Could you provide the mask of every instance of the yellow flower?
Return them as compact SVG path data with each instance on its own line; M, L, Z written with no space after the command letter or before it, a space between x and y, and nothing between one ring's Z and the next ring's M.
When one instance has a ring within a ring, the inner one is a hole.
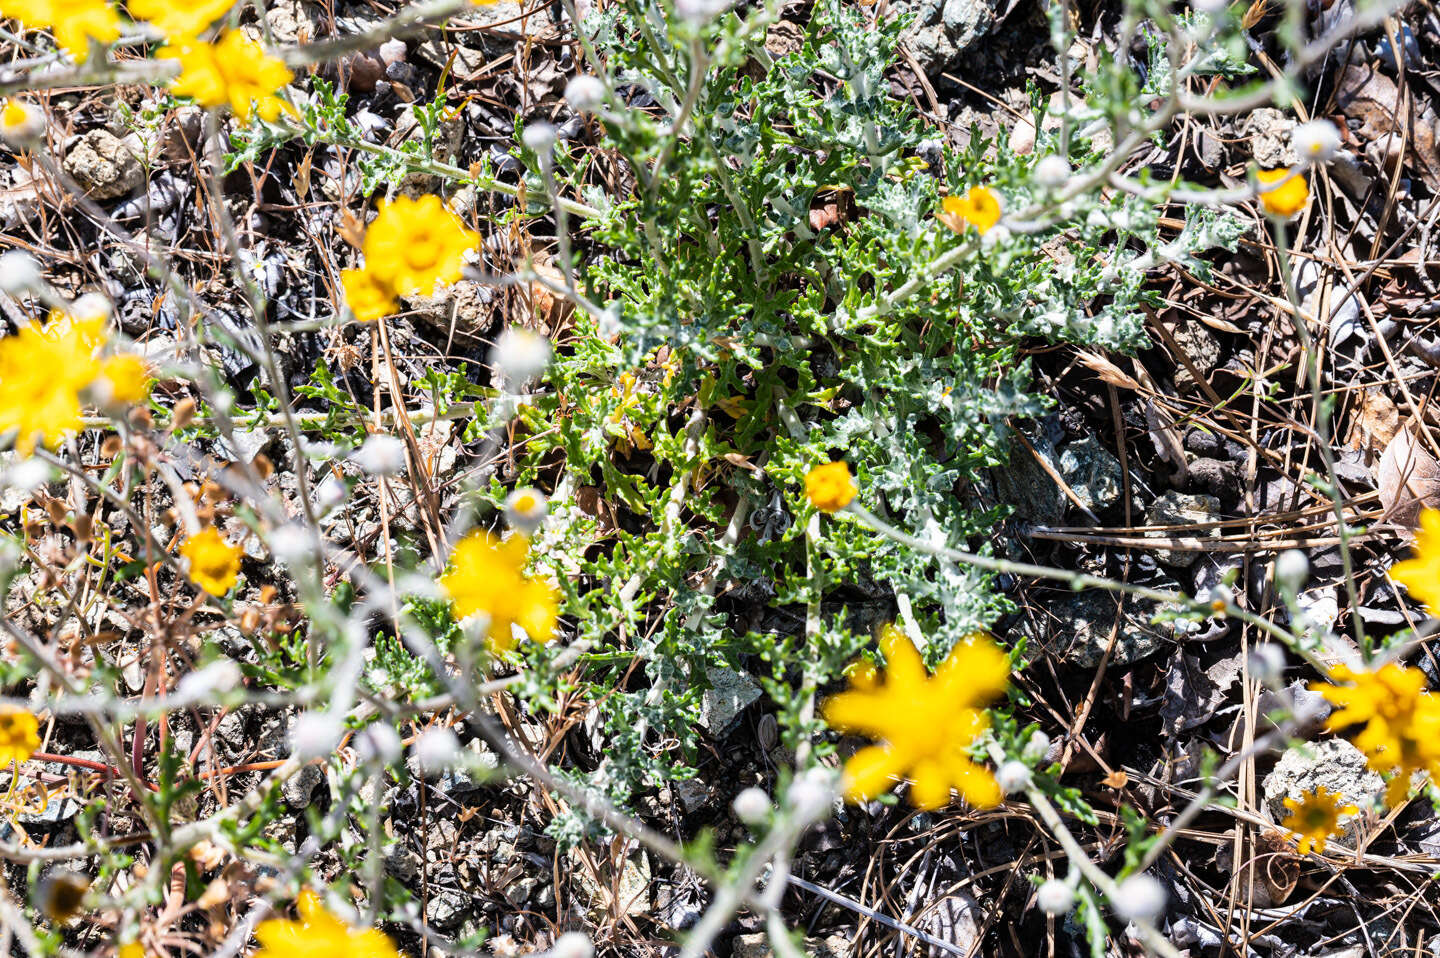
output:
M1420 527L1417 531L1414 557L1393 565L1389 574L1391 579L1405 586L1410 594L1424 603L1430 615L1440 617L1440 510L1427 508L1420 513Z
M234 5L234 0L196 0L183 4L170 0L126 0L131 17L149 22L170 39L193 39L217 20L226 15Z
M0 767L27 760L40 747L41 743L38 733L38 719L32 712L13 706L0 706Z
M243 550L225 540L212 525L198 533L187 538L180 547L180 553L188 562L187 574L192 581L209 594L222 597L234 586L238 578Z
M296 904L301 920L274 919L263 922L256 929L255 936L261 946L253 958L294 958L299 955L308 958L400 958L390 939L381 931L371 928L355 929L325 910L318 896L307 890L300 893Z
M1282 804L1292 813L1282 821L1282 826L1297 834L1298 852L1302 855L1308 854L1312 847L1318 853L1323 853L1327 839L1339 832L1339 817L1358 814L1358 808L1353 805L1339 805L1340 795L1330 792L1322 785L1311 791L1303 794L1301 800L1285 797Z
M1425 690L1425 677L1419 670L1388 663L1375 670L1355 671L1341 664L1330 671L1331 684L1315 683L1310 687L1339 708L1328 718L1327 728L1334 733L1355 726L1364 726L1349 737L1355 746L1366 755L1371 770L1392 776L1386 798L1391 805L1401 800L1407 792L1412 774L1418 771L1428 772L1433 780L1440 781L1440 698Z
M16 429L15 446L24 454L32 453L38 441L52 448L64 438L82 427L80 394L100 375L100 363L92 356L101 337L101 321L74 321L62 317L42 327L33 325L22 328L16 334L0 338L0 435Z
M261 46L237 30L231 30L213 44L193 39L178 46L166 45L157 54L162 58L179 59L183 70L171 88L175 94L188 97L206 108L217 108L228 104L242 123L248 123L253 110L263 119L272 122L282 111L293 112L291 107L273 94L292 80L292 74L282 61L266 54Z
M60 440L82 428L82 393L98 385L105 401L135 402L144 397L143 362L136 356L121 353L102 359L96 355L106 346L104 301L82 296L73 307L87 311L83 316L54 310L48 324L26 326L13 335L0 338L0 436L17 429L14 446L26 455L33 451L37 442L53 448ZM85 299L92 299L93 309L85 305Z
M987 636L976 636L956 646L932 677L928 674L914 645L894 627L886 627L879 642L887 663L883 684L868 669L858 669L852 676L852 689L829 699L823 706L824 719L838 731L862 733L883 743L861 749L846 763L844 789L850 801L865 801L888 789L892 780L905 775L914 780L909 799L917 808L934 809L948 803L953 788L974 807L998 805L1003 797L991 773L968 758L968 750L989 725L983 706L1003 694L1008 685L1009 659Z
M482 530L475 530L457 544L450 558L450 570L440 577L439 585L453 601L456 617L462 619L477 613L485 615L488 638L496 651L507 651L513 644L512 625L519 625L534 641L547 642L553 637L557 615L558 598L554 589L546 582L528 577L524 572L529 546L524 536L514 535L503 541Z
M1292 177L1292 170L1283 168L1278 170L1257 171L1255 175L1261 187L1259 195L1262 205L1267 212L1275 216L1288 219L1303 209L1309 198L1308 184L1305 175L1297 170Z
M147 958L146 952L141 944L135 941L131 941L120 945L117 950L116 958Z
M86 904L86 897L91 887L91 881L82 875L62 870L52 872L41 880L35 902L41 913L53 921L63 923L79 914Z
M992 190L983 186L974 186L963 196L950 195L942 198L942 222L957 233L963 231L965 224L973 225L982 235L1001 219L1002 207L998 195Z
M142 358L133 354L121 353L106 358L102 364L100 374L108 390L108 401L114 403L135 403L144 400L148 394L148 385L149 373L148 366Z
M0 17L16 18L28 28L37 29L47 28L52 31L59 46L68 51L76 62L83 62L88 58L91 39L103 44L110 44L120 37L120 17L102 0L0 0Z
M479 235L465 227L437 196L426 195L415 199L401 197L390 203L382 203L377 216L367 229L363 243L367 269L379 284L400 293L431 293L437 282L451 284L461 279L465 252L478 245Z
M396 311L397 307L393 290L368 269L346 269L341 272L341 280L348 306L356 318L362 321L377 320Z
M858 491L849 471L848 465L843 461L836 461L812 468L805 476L806 496L816 508L827 513L833 513L843 508L853 500Z
M42 109L35 105L20 99L8 99L0 109L0 137L12 144L21 145L37 139L43 133L45 124L45 115Z

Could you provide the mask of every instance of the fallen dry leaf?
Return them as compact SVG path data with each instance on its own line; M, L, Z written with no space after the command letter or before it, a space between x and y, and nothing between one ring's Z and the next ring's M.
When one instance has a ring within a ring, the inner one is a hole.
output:
M1415 527L1421 507L1440 508L1440 467L1418 435L1418 429L1424 427L1410 418L1386 446L1375 471L1378 493L1385 511L1382 520Z
M1347 437L1348 444L1370 453L1381 453L1393 439L1401 427L1398 406L1380 390L1371 388L1361 393L1352 413L1351 425Z
M1440 189L1440 153L1437 149L1437 124L1440 120L1428 99L1418 96L1415 87L1410 87L1405 98L1395 83L1374 65L1351 64L1343 74L1336 95L1337 105L1345 117L1360 124L1353 132L1362 145L1382 141L1391 136L1407 135L1411 158L1430 190Z

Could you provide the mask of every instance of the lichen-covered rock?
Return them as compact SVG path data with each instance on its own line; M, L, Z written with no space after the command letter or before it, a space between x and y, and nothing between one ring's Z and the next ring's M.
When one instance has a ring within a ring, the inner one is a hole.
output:
M912 52L928 76L954 67L964 52L989 32L996 20L998 5L990 0L895 0L891 7L896 13L913 15L914 19L902 35L902 43Z
M1337 738L1292 747L1285 752L1263 783L1264 806L1272 820L1279 824L1290 814L1283 804L1286 797L1298 800L1306 793L1320 787L1339 795L1341 805L1354 805L1363 811L1383 804L1385 784L1381 776L1368 768L1364 754L1347 740ZM1343 841L1352 845L1360 835L1363 827L1362 816L1355 816L1343 822Z
M996 494L1001 501L1013 507L1014 515L1022 520L1043 525L1059 524L1068 501L1052 477L1036 460L1036 456L1017 442L1012 445L1008 464L992 470ZM1029 440L1035 451L1053 465L1056 459L1054 447L1041 436L1034 436Z
M1123 477L1120 463L1095 437L1091 436L1068 444L1062 452L1059 461L1060 472L1080 502L1092 512L1107 509L1119 503L1123 488Z
M1146 523L1150 526L1180 527L1215 522L1219 519L1220 502L1215 497L1208 495L1192 495L1171 491L1157 498L1146 513ZM1172 550L1156 549L1156 558L1161 564L1176 568L1188 568L1198 560L1201 552L1193 550ZM1215 527L1196 529L1177 528L1172 531L1157 531L1146 533L1149 538L1217 538L1220 530Z
M85 133L71 146L63 160L63 168L91 198L98 200L113 199L127 194L144 183L144 171L141 163L139 146L128 139L122 140L102 128Z
M1117 605L1117 596L1102 590L1088 590L1048 604L1045 617L1058 624L1054 634L1032 648L1041 648L1057 656L1066 664L1081 668L1093 668L1099 665L1119 616L1120 622L1110 660L1110 666L1126 665L1152 656L1162 648L1170 636L1169 627L1149 624L1155 610L1155 604L1124 596L1123 604Z

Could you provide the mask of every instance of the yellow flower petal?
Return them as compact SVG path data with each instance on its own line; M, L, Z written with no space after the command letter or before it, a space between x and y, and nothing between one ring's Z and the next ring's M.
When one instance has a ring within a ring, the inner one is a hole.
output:
M1272 215L1287 219L1304 209L1309 197L1308 184L1304 172L1288 169L1256 171L1256 178L1260 185L1259 197L1265 210Z

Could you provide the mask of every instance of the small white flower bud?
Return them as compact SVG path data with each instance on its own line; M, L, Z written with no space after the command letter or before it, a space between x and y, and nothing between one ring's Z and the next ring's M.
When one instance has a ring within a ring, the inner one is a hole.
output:
M13 250L0 255L0 292L16 297L42 290L46 284L37 261L28 253L20 250Z
M1207 607L1212 614L1218 614L1225 611L1233 601L1234 597L1233 592L1222 583L1218 583L1200 590L1196 597L1197 601Z
M3 482L6 487L20 493L31 494L49 481L52 474L51 467L39 458L25 458L4 472Z
M299 525L289 524L271 531L266 538L272 555L277 561L289 565L298 563L311 556L315 543L311 535Z
M763 823L770 815L772 808L769 797L761 788L751 787L743 790L732 800L732 809L739 820L748 825L757 825Z
M1312 120L1295 127L1292 134L1292 147L1302 163L1322 164L1328 162L1334 155L1341 145L1341 139L1339 131L1333 123L1327 120Z
M1249 665L1252 676L1267 686L1277 687L1281 684L1286 664L1285 651L1279 643L1267 642L1256 646L1251 653Z
M555 942L550 952L550 958L591 958L594 954L594 948L590 940L583 933L571 931L561 935Z
M1163 913L1168 896L1161 883L1148 874L1141 873L1130 876L1120 883L1110 904L1116 915L1127 921L1144 921L1153 924Z
M6 100L0 107L0 138L17 147L33 146L41 137L45 129L46 117L42 108L35 104L17 98Z
M535 488L525 487L513 491L506 499L504 510L507 521L511 527L528 536L538 530L543 523L548 511L548 503L544 494Z
M456 763L459 758L461 746L457 736L451 729L444 727L434 727L422 734L412 747L412 753L421 772L428 775L438 774Z
M564 97L577 111L594 112L604 105L608 97L609 92L601 79L593 75L581 74L571 79L565 88Z
M296 719L289 732L289 740L293 757L305 761L328 756L333 753L344 733L344 724L341 719L326 712L307 712Z
M370 475L388 477L397 475L404 471L406 464L406 451L404 442L399 438L386 434L375 434L367 437L361 447L351 455L351 459L361 470Z
M1001 222L987 229L981 238L981 245L983 249L992 249L1009 241L1011 237L1011 230Z
M378 50L381 60L387 65L406 61L407 53L407 46L404 40L393 38L381 44Z
M214 695L227 693L238 687L244 677L237 664L228 659L220 659L200 669L184 676L176 686L176 697L185 700L200 700Z
M383 722L378 722L367 727L358 737L359 753L364 760L390 765L399 760L403 754L403 744L398 734L392 726Z
M1064 185L1070 178L1072 171L1068 162L1063 158L1052 153L1041 159L1036 165L1033 172L1034 179L1040 186L1050 189L1055 189Z
M558 130L554 125L543 121L536 121L525 126L522 135L522 142L524 146L542 157L547 157L555 145L558 139Z
M1041 884L1037 892L1037 904L1047 914L1057 916L1067 914L1073 909L1075 900L1075 893L1067 882L1057 879L1050 879Z
M731 7L731 0L676 0L675 7L677 14L683 19L695 25L703 25Z
M835 796L834 784L831 775L824 770L816 768L803 773L792 782L786 793L786 802L791 812L800 820L810 822L822 820L830 814Z
M76 298L66 310L68 314L80 320L108 320L112 316L113 310L111 301L101 293L87 293Z
M1031 770L1025 763L1017 760L1010 760L1001 765L996 774L996 781L1003 793L1010 795L1022 792L1029 787L1032 781Z
M1309 579L1310 567L1307 555L1302 551L1295 548L1280 553L1275 560L1274 573L1276 581L1292 591L1299 591Z
M500 335L490 355L490 363L500 374L507 387L513 390L544 371L549 364L551 352L549 341L528 329L510 326Z
M1036 763L1043 761L1048 754L1051 744L1051 738L1043 730L1037 729L1031 734L1023 749L1022 756L1027 762Z

